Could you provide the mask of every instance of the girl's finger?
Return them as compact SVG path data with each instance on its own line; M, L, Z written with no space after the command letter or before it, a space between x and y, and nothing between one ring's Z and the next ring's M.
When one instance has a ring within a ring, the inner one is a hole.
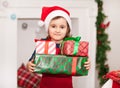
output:
M83 66L87 69L90 69L90 64L86 64Z
M33 67L37 66L35 64L31 62L32 63L30 63L32 67Z
M33 67L37 66L32 62L34 62L33 58L30 62L30 65Z
M30 72L34 72L34 70L30 69L29 70Z
M84 68L87 68L85 69L89 70L91 68L88 66Z

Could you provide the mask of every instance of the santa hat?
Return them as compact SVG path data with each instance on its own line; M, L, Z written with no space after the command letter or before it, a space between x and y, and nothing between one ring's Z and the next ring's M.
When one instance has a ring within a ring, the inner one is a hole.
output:
M39 26L43 29L44 27L46 31L48 31L48 27L50 22L53 18L57 16L61 16L65 18L69 25L70 29L72 29L71 23L70 14L67 10L61 7L57 6L54 6L50 7L43 7L42 10L40 21L38 22Z

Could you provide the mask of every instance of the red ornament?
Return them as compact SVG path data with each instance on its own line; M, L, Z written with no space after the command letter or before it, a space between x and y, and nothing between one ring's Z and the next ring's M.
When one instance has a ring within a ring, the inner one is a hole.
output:
M101 45L102 43L99 39L97 42L98 45Z
M110 20L106 25L105 23L105 28L107 28L110 24Z
M101 26L99 27L104 29L105 28L105 24L103 23L102 23L99 25Z
M100 28L106 29L110 24L110 21L105 24L103 23L100 24Z

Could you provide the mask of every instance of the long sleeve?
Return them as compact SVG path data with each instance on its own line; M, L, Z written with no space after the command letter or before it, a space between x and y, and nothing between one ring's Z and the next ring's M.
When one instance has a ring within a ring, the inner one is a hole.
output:
M35 49L32 55L29 60L30 61L35 58L35 55L36 51Z

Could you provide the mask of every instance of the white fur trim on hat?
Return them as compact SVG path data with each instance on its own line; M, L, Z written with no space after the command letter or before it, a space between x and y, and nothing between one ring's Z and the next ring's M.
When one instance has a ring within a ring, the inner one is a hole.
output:
M45 30L48 31L48 27L50 22L53 18L57 16L61 16L65 18L69 25L70 29L72 29L71 20L69 15L65 12L61 10L54 10L56 11L51 11L53 12L49 13L44 22L45 24Z

